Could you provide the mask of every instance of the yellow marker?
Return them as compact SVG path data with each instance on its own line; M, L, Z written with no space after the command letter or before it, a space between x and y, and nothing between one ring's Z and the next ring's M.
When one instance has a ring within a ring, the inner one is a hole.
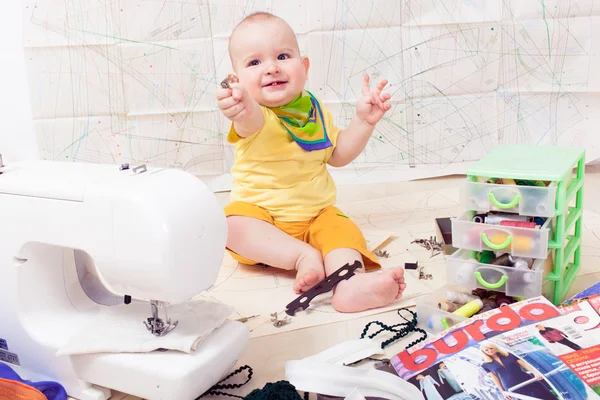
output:
M472 316L482 309L483 305L483 303L480 299L476 299L467 303L453 312L453 314L459 315L468 318Z

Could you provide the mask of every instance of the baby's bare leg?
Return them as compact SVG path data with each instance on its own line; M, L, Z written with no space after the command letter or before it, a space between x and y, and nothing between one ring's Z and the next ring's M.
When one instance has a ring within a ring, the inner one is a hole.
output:
M309 289L324 278L325 274L322 256L320 252L305 242L295 239L270 223L255 218L243 216L227 216L228 231L227 247L234 252L246 258L280 269L298 271L294 285L294 291L299 294Z
M387 305L400 297L406 286L404 279L404 268L395 268L366 273L359 272L354 276L339 283L334 290L331 302L334 308L340 312L358 312ZM328 253L325 258L325 269L328 276L346 264L352 265L357 259L362 265L362 255L357 250L349 248L339 248Z

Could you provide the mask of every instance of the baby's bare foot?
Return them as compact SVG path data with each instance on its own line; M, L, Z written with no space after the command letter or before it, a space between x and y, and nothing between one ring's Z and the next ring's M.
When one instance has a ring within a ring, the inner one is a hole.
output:
M305 270L299 269L293 286L295 293L299 294L305 292L311 288L319 282L324 279L324 271L313 268L310 268Z
M305 292L325 278L325 272L320 253L316 250L299 258L297 264L297 273L293 288L295 293L299 294Z
M357 274L346 281L342 281L336 286L334 295L332 297L331 302L333 306L337 311L346 313L357 312L385 306L400 298L406 286L404 279L404 268L395 268L374 272Z
M305 271L300 270L296 276L296 280L294 282L294 292L299 293L297 294L303 293L323 280L325 275L322 271L319 275L319 270L315 269L309 269Z

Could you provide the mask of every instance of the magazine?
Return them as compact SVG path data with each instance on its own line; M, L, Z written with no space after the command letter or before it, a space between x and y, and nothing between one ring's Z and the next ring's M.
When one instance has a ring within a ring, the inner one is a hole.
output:
M546 340L551 351L559 357L563 363L576 373L580 379L593 389L600 396L600 295L596 294L586 298L578 298L573 301L559 306L564 316L556 318L546 325L546 329L540 332Z
M432 338L427 345L403 351L392 358L391 362L398 375L420 389L427 400L458 399L527 399L600 399L600 310L600 296L593 299L585 300L559 308L563 314L557 313L558 308L551 307L539 297L507 306L485 321L469 319L463 322L462 326ZM498 330L498 322L504 320L504 325ZM487 333L478 334L474 326ZM514 318L514 314L520 315L519 322Z
M480 341L505 331L530 324L540 320L551 318L561 315L561 311L543 296L540 296L514 303L479 314L452 326L436 335L430 337L424 341L395 356L391 359L392 363L405 353L414 354L422 349L434 349L444 343L440 338L452 337L452 333L459 331L458 336L466 338L466 343L462 344L460 348L453 348L451 353L455 353L461 349L472 345ZM450 354L442 351L437 354L436 361L440 361ZM405 372L397 371L401 376Z

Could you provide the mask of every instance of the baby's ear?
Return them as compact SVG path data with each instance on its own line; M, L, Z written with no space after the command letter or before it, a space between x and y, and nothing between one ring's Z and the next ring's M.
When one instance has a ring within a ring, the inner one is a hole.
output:
M310 64L308 57L304 56L302 58L302 62L305 69L305 74L307 75L306 77L308 78L308 72Z

